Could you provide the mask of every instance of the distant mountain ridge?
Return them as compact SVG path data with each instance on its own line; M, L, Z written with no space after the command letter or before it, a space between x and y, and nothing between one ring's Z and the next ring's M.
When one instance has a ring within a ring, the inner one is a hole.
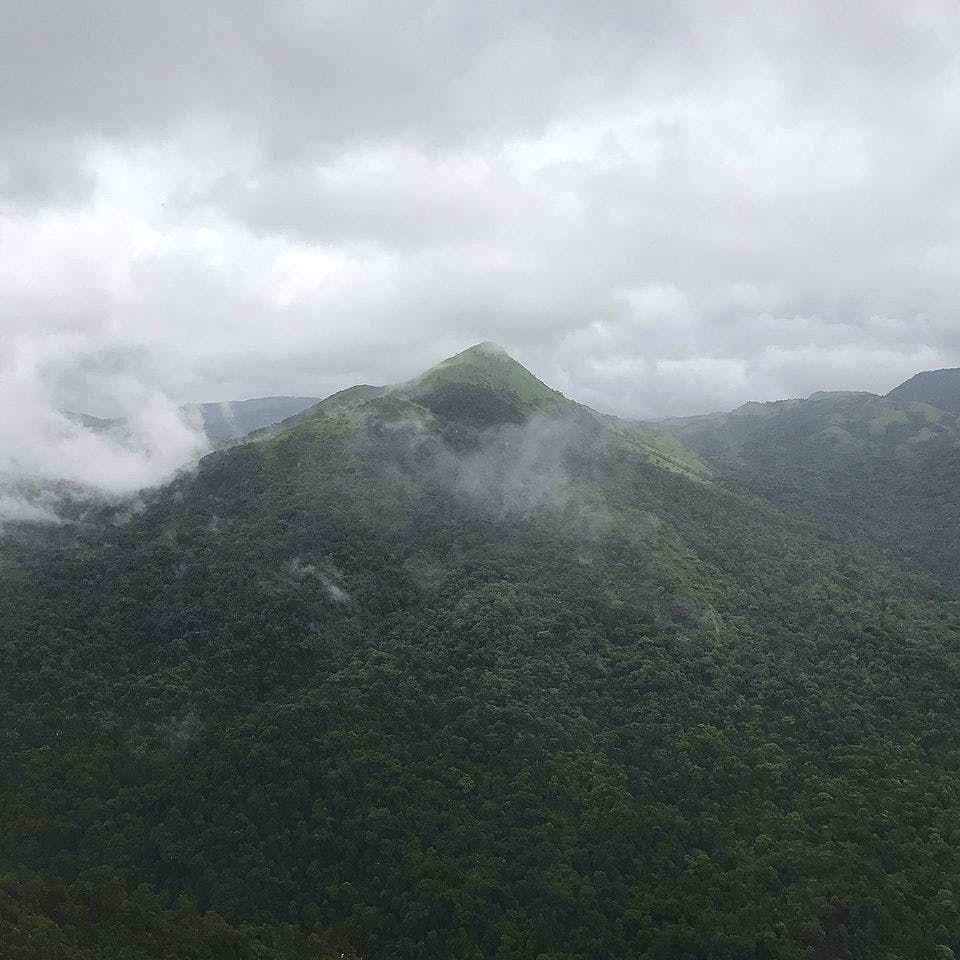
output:
M960 441L960 415L945 408L938 408L928 403L905 399L893 392L884 397L866 392L843 391L827 392L820 391L808 397L765 402L749 402L729 412L659 420L649 424L652 428L664 430L700 453L740 453L762 443L797 444L812 450L825 443L849 455L887 452L907 456L932 440Z
M960 368L944 368L919 373L897 386L887 394L887 398L900 401L911 401L925 403L935 407L955 413L960 413Z
M272 425L297 414L319 402L320 398L293 396L270 396L238 401L191 403L183 404L180 409L189 421L201 427L210 442L214 446L239 439L256 430ZM67 412L66 416L86 429L96 432L104 432L124 429L123 418L101 418L82 413Z
M271 396L239 401L188 404L188 409L198 412L205 432L212 443L223 442L238 439L256 430L295 415L319 402L319 398L292 396Z
M378 396L390 393L412 397L427 397L442 405L444 395L459 392L462 401L464 381L509 397L514 405L513 414L519 416L523 409L567 398L535 377L497 344L486 340L451 357L408 382L378 386L363 384L349 387L323 398L298 396L271 396L234 401L184 403L180 408L191 421L197 420L213 446L237 440L255 431L272 427L318 406L318 413L344 412ZM960 367L918 372L883 396L865 391L818 391L803 400L750 401L731 411L680 417L664 417L652 422L624 420L660 426L670 433L684 432L698 424L727 424L745 416L766 416L772 411L792 404L842 398L921 403L960 415ZM69 410L65 415L85 428L99 433L123 426L122 418L104 418Z
M931 390L896 389L885 396L851 392L818 392L807 398L746 404L730 412L659 421L648 426L665 432L699 456L722 483L737 489L748 490L785 509L812 518L826 530L854 530L888 556L905 557L943 584L954 583L953 571L960 566L960 544L955 536L957 475L960 462L960 414L919 398L934 396Z

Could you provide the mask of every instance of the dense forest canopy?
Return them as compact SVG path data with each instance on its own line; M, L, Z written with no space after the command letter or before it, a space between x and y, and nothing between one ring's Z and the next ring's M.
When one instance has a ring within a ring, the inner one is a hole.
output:
M0 550L0 712L0 957L238 957L499 958L948 958L960 951L959 583L956 530L959 417L927 404L863 394L827 394L710 417L643 425L606 417L566 399L486 343L397 388L355 387L216 454L130 509L103 506L53 528L7 527Z

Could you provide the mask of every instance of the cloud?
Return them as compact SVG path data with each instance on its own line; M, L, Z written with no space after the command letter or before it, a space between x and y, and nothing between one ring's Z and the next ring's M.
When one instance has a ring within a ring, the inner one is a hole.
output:
M57 516L57 506L63 496L123 496L167 478L207 449L207 441L199 426L187 423L179 409L166 397L134 378L128 370L101 377L99 392L113 400L113 407L126 417L123 427L103 432L88 429L59 410L45 385L54 381L61 364L73 365L77 341L71 337L45 339L46 352L22 348L4 356L0 369L0 404L6 412L0 423L0 520L52 520Z
M0 47L0 351L6 400L23 408L18 425L0 430L0 464L123 490L161 475L196 447L194 432L172 414L178 403L277 394L322 395L354 382L399 382L474 341L494 339L568 396L627 416L683 414L839 386L884 391L922 367L960 364L957 287L960 139L944 120L960 107L960 11L948 0L857 5L677 1L669 4L526 2L497 6L462 3L203 3L4 3ZM84 436L56 416L57 409L139 417L144 448Z
M48 494L38 497L32 495L28 492L20 491L15 485L12 489L0 490L0 525L4 522L25 523L41 523L46 524L59 522L56 500Z
M583 442L583 425L572 420L538 414L531 417L522 425L506 425L489 437L480 449L456 460L455 465L456 488L470 497L484 501L496 511L526 515L544 508L563 508L575 497L569 473L564 462L570 446Z

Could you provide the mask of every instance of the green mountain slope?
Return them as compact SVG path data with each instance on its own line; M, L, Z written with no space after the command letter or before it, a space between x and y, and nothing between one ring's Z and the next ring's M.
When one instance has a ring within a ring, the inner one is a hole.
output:
M563 402L562 395L543 384L497 345L489 342L479 344L439 364L417 379L398 388L398 393L415 400L436 413L482 425L489 425L496 422L522 422L526 416L538 410L548 409Z
M872 545L875 557L895 558L902 566L922 568L936 583L936 591L956 595L960 544L954 534L959 515L956 479L960 476L960 416L924 403L862 393L819 393L807 399L748 404L730 413L663 421L653 425L694 450L726 486L751 492L794 516L806 518L832 537L841 530L862 548Z
M886 395L889 399L901 402L915 401L955 413L960 413L960 368L949 368L937 370L921 372L899 385Z
M960 946L960 759L956 744L959 609L952 595L856 529L827 524L756 484L734 482L759 446L746 439L722 447L605 418L560 396L485 346L397 388L362 388L202 461L198 471L145 498L144 512L49 531L45 542L10 541L0 571L0 723L0 867L30 884L0 903L0 943L31 930L94 956L123 956L141 940L178 956L346 955L405 958L944 957ZM847 398L825 418L866 443L875 415ZM822 432L820 414L781 441ZM896 463L900 441L884 432Z
M907 461L922 453L925 445L937 441L955 444L960 438L957 416L923 403L882 398L869 393L834 392L815 394L805 400L787 400L770 403L749 403L729 413L661 421L657 426L708 454L741 453L756 446L792 447L814 451L833 449L838 457L898 456Z
M709 479L709 469L692 451L662 432L637 423L603 415L570 400L543 383L494 343L484 341L444 361L408 383L382 386L358 385L336 393L300 414L262 432L261 437L282 432L316 417L355 413L370 400L391 397L393 402L410 401L441 423L446 441L456 443L456 435L462 432L465 439L475 438L478 430L510 424L522 424L535 415L577 419L610 436L616 435L624 446L630 446L661 467L699 479Z

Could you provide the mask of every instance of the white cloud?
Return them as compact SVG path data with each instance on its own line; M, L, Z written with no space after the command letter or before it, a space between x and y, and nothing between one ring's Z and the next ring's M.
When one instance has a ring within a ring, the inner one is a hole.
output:
M113 495L124 495L168 477L206 450L208 444L201 430L187 423L173 402L126 372L105 372L99 390L126 419L123 431L96 432L85 428L57 409L43 384L67 358L76 341L70 338L48 339L32 342L6 357L0 369L0 404L7 413L0 423L0 519L44 519L54 515L59 483ZM24 494L24 484L37 493Z

